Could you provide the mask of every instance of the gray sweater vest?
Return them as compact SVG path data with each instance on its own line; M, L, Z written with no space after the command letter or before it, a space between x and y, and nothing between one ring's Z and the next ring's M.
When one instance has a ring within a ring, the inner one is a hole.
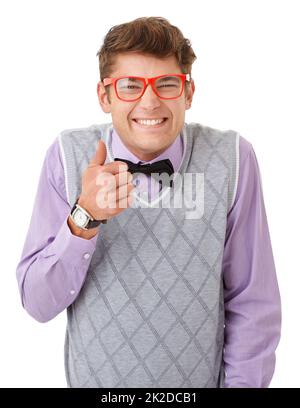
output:
M77 298L67 309L67 326L65 342L65 368L68 387L222 387L224 379L223 359L224 311L222 261L228 213L234 201L237 186L239 134L231 130L223 131L193 123L185 124L181 133L185 143L184 155L172 187L164 187L159 202L169 197L170 204L176 193L183 192L185 175L191 173L203 175L200 184L196 182L196 201L200 211L192 213L183 200L182 206L142 205L137 196L133 206L101 225L95 251L92 257L85 281ZM67 196L71 208L81 190L81 176L95 152L98 139L104 139L108 149L107 162L113 160L110 142L112 123L77 129L70 129L62 132L59 137L64 166Z

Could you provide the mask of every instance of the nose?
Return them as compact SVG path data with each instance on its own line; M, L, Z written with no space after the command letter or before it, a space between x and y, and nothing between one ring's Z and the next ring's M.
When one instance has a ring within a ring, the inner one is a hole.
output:
M139 101L140 105L141 106L145 108L152 108L152 109L160 106L161 102L160 103L160 98L156 95L152 88L151 84L147 84L145 91L142 97L141 97Z

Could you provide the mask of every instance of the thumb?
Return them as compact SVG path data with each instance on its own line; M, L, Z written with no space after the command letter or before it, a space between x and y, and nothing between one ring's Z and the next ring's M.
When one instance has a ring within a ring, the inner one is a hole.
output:
M96 153L95 154L92 158L90 162L89 166L102 165L105 163L107 152L105 143L101 140L99 140L97 147Z

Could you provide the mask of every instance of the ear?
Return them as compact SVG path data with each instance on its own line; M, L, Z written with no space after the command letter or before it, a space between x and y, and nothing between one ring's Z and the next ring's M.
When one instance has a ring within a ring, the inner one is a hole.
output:
M191 79L190 84L189 84L185 99L186 110L190 109L191 107L192 102L194 93L195 91L195 84L193 79Z
M112 112L111 111L110 99L108 94L102 82L100 80L97 84L97 92L99 103L103 111L103 112L108 113Z

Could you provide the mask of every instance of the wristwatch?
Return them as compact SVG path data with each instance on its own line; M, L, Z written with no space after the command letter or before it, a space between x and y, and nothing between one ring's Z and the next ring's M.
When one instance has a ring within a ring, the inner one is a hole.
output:
M85 209L81 207L78 203L79 198L78 197L71 211L70 215L76 226L82 229L87 230L94 228L98 226L102 223L106 224L107 220L106 219L102 220L95 220Z

